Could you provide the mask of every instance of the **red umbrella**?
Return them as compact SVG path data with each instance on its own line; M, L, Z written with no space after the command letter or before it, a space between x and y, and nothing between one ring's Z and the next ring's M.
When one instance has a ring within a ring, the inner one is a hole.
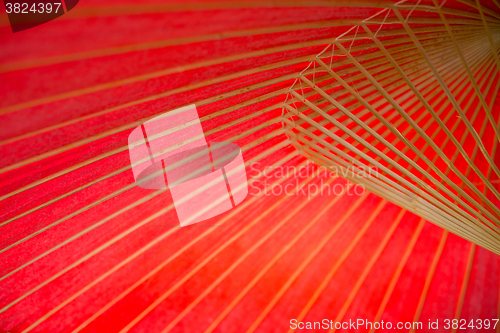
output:
M164 332L279 332L299 329L365 331L403 329L441 332L455 329L499 331L499 199L499 79L500 7L497 1L344 1L158 2L110 1L105 3L89 0L54 20L13 34L6 13L0 17L1 58L0 141L1 215L0 330L7 332L109 331ZM207 142L233 142L241 148L248 181L248 195L244 201L218 216L181 228L172 196L168 188L147 189L136 186L129 153L129 134L152 119L194 103Z

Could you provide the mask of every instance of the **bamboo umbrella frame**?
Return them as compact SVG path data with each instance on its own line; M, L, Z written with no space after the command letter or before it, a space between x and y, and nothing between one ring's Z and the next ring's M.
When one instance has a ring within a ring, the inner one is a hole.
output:
M473 22L465 18L448 18L444 8L434 0L431 6L408 5L401 1L356 24L345 33L339 36L312 60L291 86L283 107L283 124L289 139L300 152L322 166L339 171L348 179L452 232L500 255L500 212L498 182L500 172L495 155L500 137L499 125L500 119L492 110L499 87L500 62L498 55L500 40L498 13L488 11L478 1L474 6L479 12L480 20ZM417 10L428 10L438 14L440 19L424 19L432 28L412 27L412 14ZM463 148L466 140L475 144L473 150ZM458 163L459 155L465 163ZM382 30L387 25L394 28Z

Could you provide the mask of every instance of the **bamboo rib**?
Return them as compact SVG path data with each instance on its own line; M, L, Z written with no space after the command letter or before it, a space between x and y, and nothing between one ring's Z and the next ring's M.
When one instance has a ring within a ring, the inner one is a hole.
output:
M251 282L245 287L244 291L250 290L265 273L301 239L303 235L317 223L330 209L336 203L347 193L345 191L338 195L324 208L303 228L300 231L295 237L282 248L278 254L276 254ZM239 263L246 259L242 257L228 269L215 281L207 288L174 319L169 324L166 328L161 331L163 333L169 332L177 323L183 319L186 314L190 311L223 281ZM294 213L285 217L285 221L294 217L296 210ZM237 296L234 300L241 300L242 296ZM254 249L253 246L245 255ZM302 203L302 207L306 205L306 203ZM346 189L347 191L350 187L349 185ZM332 183L329 179L328 184Z
M483 122L479 135L482 137L486 128L487 120L486 118ZM498 81L494 90L493 96L496 96L498 94L500 86L500 81ZM496 151L497 141L495 141L493 145L491 155L494 161L494 156ZM472 154L472 159L474 160L478 151L479 147L475 144L474 150ZM493 169L488 164L488 169L486 177L487 179L491 179L490 171ZM472 169L470 165L468 165L465 174L466 177L468 177L470 172ZM462 139L460 143L462 145L465 141L465 135L469 131L465 131ZM492 82L491 80L485 92L488 92ZM494 102L494 98L490 103L492 108ZM476 107L476 112L479 112L479 107ZM485 185L484 192L485 194L487 189ZM454 154L457 156L457 153ZM500 117L499 120L500 122Z
M444 248L447 240L448 235L448 231L444 230L441 239L428 272L423 289L422 290L418 305L415 314L413 318L413 322L418 322L420 318L421 312L423 308L432 279ZM410 329L410 333L414 333L416 329L412 327L412 329Z
M466 182L477 194L481 193L451 164L444 153L437 148L437 147L418 126L399 106L386 92L378 83L351 55L346 55L361 69L362 69L369 79L377 88L380 92L395 108L416 131L428 142L433 145L434 149L447 163L449 167L454 169L454 172L460 176L464 182ZM379 120L383 122L388 128L393 129L392 132L404 142L421 158L430 166L432 165L428 159L417 148L412 145L390 124L384 118L380 117ZM450 133L442 122L435 114L426 102L424 104L428 110L438 122L442 128L446 130L450 137L454 140L454 136ZM438 169L433 167L434 171L451 186L458 190L458 187L446 177L442 177L445 175ZM375 114L377 113L364 99L351 89L351 93L356 95L359 100L363 102L367 108ZM425 172L415 163L404 155L399 155L413 166L421 173L425 175ZM401 71L400 73L407 83L410 86L417 96L421 95L416 90L407 77ZM468 157L464 150L459 146L457 141L456 145L461 151L464 157ZM437 186L441 186L439 182L429 175L427 175ZM495 205L485 198L492 209L498 209ZM340 49L347 54L347 52L341 44L337 44ZM342 80L334 72L330 72L331 76L336 76L337 80ZM495 190L495 194L500 200L500 194ZM326 65L320 60L318 60L322 66L326 67ZM462 192L466 197L470 198L463 190ZM344 86L348 87L349 86L342 81ZM450 194L443 186L442 189ZM495 219L491 214L489 218ZM302 77L301 77L302 80L308 80ZM422 97L421 101L426 101ZM365 129L369 132L369 127ZM372 135L377 135L374 131ZM309 80L308 84L312 84ZM335 103L332 99L331 103ZM465 115L463 115L464 119Z
M334 134L325 130L315 122L298 114L298 116L307 121L317 129L328 135L334 140L340 142L357 154L361 154L364 158L380 168L386 170L385 166L382 165L366 155L361 153L358 149L344 141ZM365 147L370 149L378 155L382 156L380 151L368 144L357 135L343 126L336 120L326 114L314 105L304 99L305 103L323 115L327 119L359 142L362 142ZM431 193L437 196L458 212L461 210L448 200L421 181L420 179L409 173L403 168L396 164L386 156L385 161L397 168L403 173L410 177L415 181L423 188L427 189ZM419 192L425 197L432 199L424 192L422 192L412 184L408 183L414 191ZM342 109L345 114L350 112L337 103L336 106ZM468 211L481 219L482 217L474 211ZM297 113L295 109L294 109L289 106L286 107L292 112ZM378 137L380 137L368 128L367 129L365 124L365 129ZM451 195L460 202L461 201L458 197L454 196L451 192L447 191ZM292 92L297 98L301 99L300 95L292 91ZM378 138L381 140L387 145L389 144L384 138ZM434 183L440 187L440 183L436 180L434 178ZM492 224L483 218L482 220L486 223ZM396 178L403 179L396 175L393 175ZM400 154L398 154L404 158L407 156ZM485 211L489 216L493 217L492 215ZM406 158L407 162L412 162Z
M383 185L378 178L374 178L369 181L367 179L344 176L344 177L353 182L362 184L368 189L380 195L383 194L388 198L407 209L423 215L424 213L417 210L416 209L417 204L426 204L423 202L415 202L419 198L410 196L408 197L409 203L404 204L404 197L401 197L402 192L396 192L395 187ZM464 237L480 243L485 248L492 249L491 245L484 241L488 241L492 244L499 242L488 233L482 235L483 238L477 237L474 233L472 228L466 224L460 225L460 228L465 228L465 230L457 229L453 226L446 225L446 222L441 222L438 218L442 213L438 210L434 209L433 211L435 223L445 228L449 228L455 232L460 231ZM337 156L319 147L315 147L316 150L329 157L336 162L345 167L348 168L353 165L338 159ZM309 133L310 137L319 142L335 152L335 148L330 147L328 143L325 142ZM308 146L309 154L317 158L321 159L321 156L311 152ZM387 179L381 176L381 180L385 180L389 184L393 184L391 179ZM382 187L382 191L369 183L372 182ZM318 162L321 164L319 165L329 166L329 163ZM348 160L350 156L343 156ZM454 212L447 210L448 214ZM454 215L455 219L460 216ZM342 155L341 151L336 153ZM445 215L444 218L450 218ZM314 157L313 160L318 161ZM446 209L448 207L442 207ZM467 233L468 231L472 233Z
M470 86L466 88L464 95L460 96L458 102L462 103L472 88ZM472 124L479 113L481 107L477 106L471 119ZM460 145L462 146L469 130L465 130L460 141ZM458 118L457 118L451 130L452 134L456 130L459 124ZM485 91L487 93L489 92L493 81L490 80L487 84ZM482 136L484 131L487 119L484 120L482 128L480 132L480 136ZM440 147L442 151L450 138L446 137L441 147ZM451 160L453 164L458 156L458 151L456 151ZM470 165L467 165L468 169L465 173L465 177L468 177L471 169ZM431 137L432 140L440 132L437 128ZM465 108L467 111L471 105L473 101L471 98ZM500 87L500 82L497 82L494 95L498 92L498 88ZM426 143L422 149L423 153L429 147ZM479 73L484 73L487 69L485 66ZM473 162L475 159L475 153L473 153L471 159ZM433 165L436 162L437 156L432 160ZM449 117L453 114L450 112ZM485 178L490 179L490 177L488 176ZM449 169L445 171L449 173ZM445 119L445 124L448 119ZM475 150L475 152L477 148L477 144Z
M500 18L500 15L496 12L488 8L483 6L478 2L477 1L475 2L467 0L457 0L457 1L472 7L477 10L481 12L482 11L488 14L497 18ZM435 9L439 10L439 6L434 5L438 8ZM497 0L493 0L495 1Z
M113 194L117 194L122 193L134 187L136 183L132 183L117 191L112 194L105 197L81 209L74 213L70 214L59 220L55 222L16 242L1 250L0 249L0 253L5 251L42 232L86 210L91 208L97 204L102 202L110 198L114 197ZM271 138L277 135L281 134L281 130L279 130L274 132L270 135L265 136L253 142L252 145L247 145L244 150L249 149L254 146L259 144L266 140ZM244 132L238 134L232 137L235 140L243 137L249 134L253 133L253 131L266 127L270 124L266 122L267 123L262 124ZM16 217L1 225L8 223L19 217ZM268 150L272 152L277 149L274 147ZM130 169L130 167L127 167L126 170ZM162 192L160 191L158 194Z
M116 303L123 298L133 290L153 276L173 259L181 254L188 248L195 244L200 240L205 237L214 230L210 229L181 249L142 278L128 288L118 296L108 303L79 326L72 332L78 332ZM220 222L225 223L237 214L243 210L268 192L269 188L257 196L251 198L250 200L243 203L234 210ZM296 155L290 155L277 162L278 166L282 164L287 160ZM246 230L258 222L258 219L254 219L251 223L243 228ZM289 177L287 176L278 180L275 184L283 183ZM276 207L286 199L282 198L278 203L273 205L273 209ZM269 209L260 215L262 217L271 212ZM305 166L307 162L303 162L298 166ZM232 237L231 239L233 242L236 238ZM229 241L227 244L222 246L229 246ZM243 233L238 234L243 236Z
M362 274L358 278L354 286L343 305L336 317L334 322L340 322L354 300L359 290L367 277L369 272L375 264L378 259L387 245L392 236L399 225L403 216L407 212L403 209L395 219L387 233L371 257L370 260L363 270ZM329 330L329 332L334 332L337 330L334 328Z
M445 130L449 138L453 139L454 137L450 131L447 131L447 127L441 122L439 117L436 117L432 109L429 105L416 89L409 79L407 77L401 70L394 60L392 61L395 67L397 67L400 74L405 80L415 94L417 96L418 96L422 103L427 109L434 117L438 121L440 126ZM463 150L458 142L453 141L461 153L471 166L474 166L475 170L485 183L489 184L486 178L485 178L480 171L479 173L477 168L473 162ZM450 168L454 169L455 174L456 172L454 166L450 163L446 156L441 149L434 145L432 140L428 141L426 140L442 158L446 161ZM465 67L470 80L474 83L473 85L475 90L478 95L482 96L476 83L467 65L463 67ZM392 59L391 55L387 51L383 45L376 37L373 37L374 42L381 48L389 59ZM487 113L489 121L492 121L491 113L484 103L485 110ZM491 187L492 190L498 198L499 195L495 188ZM462 64L466 64L460 52ZM370 35L371 33L368 28L364 26L365 29ZM456 48L457 46L455 39L452 40ZM419 126L412 122L411 121L412 126ZM482 101L486 103L483 97ZM426 138L425 132L421 132L424 134ZM433 165L432 163L429 165Z
M487 153L480 139L470 123L469 123L462 110L449 90L439 74L434 67L434 65L428 60L428 56L418 40L415 36L411 29L408 25L403 19L401 15L398 10L394 7L394 11L398 17L412 39L419 49L424 59L426 59L428 64L430 68L433 72L437 80L440 84L443 90L446 94L452 103L456 111L457 111L478 144L485 157L489 162L492 167L496 168L497 175L500 175L500 171L495 165L494 161L492 161L490 156ZM453 141L454 137L451 133L447 134ZM465 158L468 154L463 153ZM460 149L458 144L456 143L457 148Z
M452 61L447 64L449 65L453 65L453 61ZM329 107L325 108L325 111L328 111L329 108L327 108ZM334 95L338 96L340 94L334 94L333 96L332 94L332 98ZM326 90L330 88L322 88ZM307 95L309 94L305 94ZM290 102L289 104L291 104ZM389 72L390 72L390 71L389 70ZM380 81L380 78L379 79ZM330 87L330 86L329 85L329 87ZM308 97L309 96L307 96L307 97ZM324 100L324 99L323 98L323 100ZM358 104L359 104L359 103L358 102ZM302 112L302 111L301 110L301 112ZM372 118L373 118L373 117L372 116Z
M328 43L332 39L325 39L321 40L317 40L275 47L244 53L194 63L188 66L175 67L150 73L90 87L85 88L48 97L1 108L0 109L0 115L16 111L23 109L74 97L116 87L162 76L192 69L201 68L243 59L249 58L285 51L287 51L303 47L314 46L324 43ZM466 24L468 23L482 26L482 22L477 23L466 21L452 21L458 24ZM213 82L220 82L228 80L224 75ZM345 25L352 24L351 21L346 21ZM145 98L142 102L150 100L152 98ZM255 72L263 71L261 68ZM373 22L374 25L381 22ZM176 90L170 90L171 94Z
M410 210L415 208L415 207L407 205L404 200L402 201L400 196L391 196L389 193L389 197L395 202ZM380 190L376 187L371 186L369 182L367 184L364 179L358 180L357 181L363 184L368 188L380 195L385 192L380 192ZM476 236L472 234L473 235L468 235L471 240L481 243L484 247L494 251L488 244L483 242L482 238L476 238ZM329 166L325 164L320 160L321 156L315 154L315 153L308 152L316 157L311 158L316 161L321 165ZM453 227L449 228L451 226L438 223L440 226L448 229L455 232L461 229L456 229ZM435 217L437 213L433 213L434 215L424 215L427 219L429 216L433 216ZM317 149L327 155L328 155L328 152L321 150L323 149ZM375 183L378 183L377 179L373 179ZM389 192L391 192L393 188L388 188ZM465 226L466 229L469 228L466 224ZM349 176L345 178L351 179ZM356 182L356 179L352 180ZM420 212L422 216L422 212Z
M0 172L4 172L14 168L19 167L27 163L33 162L44 157L50 156L58 152L64 151L71 148L96 139L101 136L106 135L108 135L119 131L120 130L124 129L122 125L122 128L119 128L116 130L106 132L101 135L95 136L88 139L84 140L77 144L73 144L61 149L57 149L54 151L44 154L37 156L39 157L32 158L27 160L22 163L16 163L8 167L1 170L0 171ZM138 122L133 124L132 123L130 127L135 126L140 123L140 121ZM203 101L198 102L203 105ZM130 128L126 126L125 126L125 128ZM79 119L82 120L84 119ZM145 120L140 120L143 121Z
M337 80L341 81L346 88L348 87L342 79L335 74L331 74L336 76ZM301 79L305 80L307 80L308 85L310 85L310 87L312 83L306 79L304 79L302 76ZM377 114L375 110L374 112L374 109L372 109L372 113ZM351 93L356 94L358 94L352 90L351 89ZM364 104L367 105L368 105L364 99L363 100ZM398 157L403 157L403 159L405 155L401 155ZM384 142L386 141L382 139L385 144L387 144L387 142ZM376 135L374 131L372 134L372 135ZM358 97L358 99L363 99L360 97ZM420 154L421 157L424 155ZM371 109L371 106L368 108ZM366 129L369 131L369 129L365 128ZM385 125L388 124L387 122ZM382 118L381 118L379 119L384 119ZM387 126L388 127L390 128L391 127ZM317 89L316 87L315 89ZM397 131L396 133L398 133ZM409 161L408 159L407 161Z
M424 201L419 200L418 197L413 198L404 195L400 192L395 191L392 187L388 188L380 185L380 182L376 177L369 181L363 178L357 178L349 176L348 172L342 176L350 181L363 185L368 190L378 195L383 196L394 203L406 209L414 212L424 218L432 221L439 226L454 233L460 234L465 238L493 252L499 251L498 247L494 245L497 241L492 241L488 234L477 236L469 225L460 220L455 216L447 215L451 212L444 213L434 208L429 208ZM308 157L320 165L327 167L332 166L328 161L324 161L323 156L313 151L309 147L305 149L309 155ZM325 155L329 155L328 151L319 148L315 149ZM342 165L342 160L338 161L334 154L332 159ZM340 169L348 171L349 164L345 169ZM467 233L468 230L472 233Z
M425 214L421 211L415 211L415 207L411 204L406 203L402 199L400 194L391 195L390 193L392 188L385 187L385 192L371 186L371 184L367 183L362 179L350 179L349 177L345 177L352 181L363 184L368 189L380 195L384 195L389 198L392 198L392 201L400 205L418 213L424 217L430 219L435 218L440 215L439 211L434 211L431 215ZM475 242L479 242L482 246L491 250L495 252L495 247L492 248L491 246L484 242L484 240L488 240L489 237L485 235L481 236L484 238L479 238L473 233L469 234L445 223L441 223L438 221L434 222L442 227L447 228L456 233L460 233L463 236ZM467 228L465 229L473 232L473 229L470 229L467 225L463 225L459 228ZM316 149L324 154L328 155L327 151L320 149ZM318 162L322 165L328 166L330 164L326 163ZM377 179L372 180L376 183L378 183ZM493 241L494 245L497 241ZM449 217L443 216L449 219ZM455 223L459 221L457 219ZM335 160L335 157L332 158Z
M467 265L465 270L463 279L458 300L457 305L455 310L454 319L460 320L464 301L467 289L472 266L474 260L474 256L476 248L476 244L470 244L470 248L467 261ZM452 333L454 333L458 330L452 328Z
M426 127L430 126L431 122L431 120L429 120L425 126L422 128L426 129ZM438 111L438 115L445 110L444 109L443 107L439 113ZM415 136L412 140L412 144L414 140L418 138L418 136ZM410 128L407 128L403 134L404 136L405 134L405 132L409 131ZM436 130L433 135L433 136L437 134L438 132L438 130ZM396 122L395 124L396 128L398 126L398 122ZM451 113L449 113L447 117L451 117ZM404 119L399 119L399 122L402 122L403 120ZM386 136L387 134L388 133L384 133L383 136ZM462 140L465 138L465 135L463 135ZM457 155L456 152L454 157L455 159ZM462 96L462 98L465 98L465 96ZM476 115L477 113L478 109L477 111L476 109ZM411 114L410 112L407 114ZM392 144L394 145L394 141ZM458 122L457 120L456 125ZM385 149L388 150L388 148ZM397 159L394 160L397 161ZM464 84L463 82L462 85ZM387 129L386 132L388 131ZM407 148L406 146L405 149ZM486 69L485 67L484 69ZM490 84L489 86L491 86ZM389 118L388 120L390 120ZM379 125L381 125L380 123ZM445 120L446 122L446 119ZM372 144L373 146L373 143ZM444 147L444 144L443 145Z
M325 110L326 112L328 108L326 108ZM290 102L289 105L291 104Z
M487 37L490 44L491 50L493 54L497 66L497 70L498 70L500 74L500 61L498 53L494 45L493 38L492 40L491 32L488 26L488 23L486 22L482 7L479 3L479 0L476 0L476 4L478 5L479 12L485 28Z
M481 138L485 129L487 119L485 119L479 134ZM476 106L475 112L471 120L471 124L473 122L478 113L480 106ZM463 144L467 133L468 133L468 128L464 133L460 142L460 146ZM471 170L471 166L467 164L467 170L464 176L468 177ZM472 160L474 160L477 152L478 146L476 145L473 152L472 156ZM498 80L496 86L494 90L493 97L498 93L499 84ZM496 150L496 146L497 142L495 140L492 150L492 159ZM490 80L487 86L486 90L486 94L488 93L493 82ZM487 179L491 179L490 178L491 165L488 165ZM459 151L456 151L452 159L453 164L457 156ZM469 99L468 105L464 109L468 109L472 103L472 99ZM455 130L458 125L458 120L453 127L452 132ZM442 146L443 148L449 138L447 136ZM486 67L480 71L480 77L486 69ZM491 104L490 108L492 107L494 102L494 97L489 104ZM461 103L465 96L462 96L459 100ZM423 149L424 152L428 145L426 144ZM431 162L435 163L437 156ZM447 174L450 170L449 169L445 171ZM465 185L462 182L461 186ZM467 89L470 90L470 87ZM437 131L434 133L437 134ZM486 192L486 186L485 189Z
M397 268L392 277L388 287L387 288L383 298L375 316L372 322L379 322L381 319L386 307L399 279L408 259L412 253L415 245L424 225L425 220L421 219L412 237L404 254L399 263ZM376 331L373 327L368 333L373 333Z
M454 36L450 28L446 18L438 7L438 12L453 42L456 51L461 61L463 66L467 72L470 81L475 90L476 95L479 99L488 119L491 123L495 133L498 140L500 140L500 130L495 126L495 122L492 117L491 111L489 107L486 102L485 98L481 92L473 75L470 70L468 65L463 55L459 45L456 41ZM492 39L487 28L486 29L487 34L489 40ZM437 0L433 0L433 1L437 8ZM495 49L493 46L492 51Z

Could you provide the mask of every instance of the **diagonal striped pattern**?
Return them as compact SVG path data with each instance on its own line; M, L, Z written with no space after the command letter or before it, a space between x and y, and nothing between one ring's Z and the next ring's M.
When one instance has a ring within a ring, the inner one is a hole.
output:
M498 80L498 34L500 6L494 1L448 0L442 7L432 1L407 2L365 1L276 1L272 3L220 1L163 3L126 0L103 2L88 0L59 19L20 34L12 34L5 14L0 14L0 80L2 84L0 110L0 332L288 332L292 318L302 321L365 319L373 321L414 321L499 318L500 310L500 262L496 242L498 144L494 124L499 119ZM157 115L195 103L207 141L234 141L243 151L249 182L249 196L236 208L205 222L180 229L169 189L147 190L135 186L127 150L127 137L134 128ZM406 191L425 185L453 204L449 206L469 224L489 226L486 236L473 232L464 236L448 225L368 186L363 192L349 173L332 175L319 166L335 161L333 151L343 160L367 164L367 157L387 164L388 170L379 170L381 182ZM332 138L305 121L312 120L337 135L323 112L381 151L408 174L345 135L341 138L366 156L332 145ZM425 158L442 167L435 144L464 176L449 168L434 186L429 176L421 184L415 177L418 167L433 177L438 177ZM424 98L474 162L466 163L418 97ZM425 155L417 156L363 104L363 99ZM386 97L379 95L385 90L430 139L423 142ZM426 60L432 64L466 116L460 118ZM338 106L344 107L382 137L370 136ZM404 164L406 160L383 145L384 138L417 165ZM457 44L470 71L471 78L456 50ZM414 95L402 72L421 94ZM369 74L382 86L372 84Z

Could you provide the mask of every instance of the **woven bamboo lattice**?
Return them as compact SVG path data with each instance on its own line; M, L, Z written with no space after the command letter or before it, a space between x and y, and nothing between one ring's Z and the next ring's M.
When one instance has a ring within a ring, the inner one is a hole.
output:
M360 22L338 37L311 61L291 87L283 108L283 126L294 146L304 155L321 165L338 171L342 176L446 229L500 255L499 160L495 155L500 138L498 109L494 110L494 102L498 95L500 66L498 49L500 45L500 16L484 7L478 2L471 4L477 11L453 13L434 0L431 4L407 4L399 2ZM428 12L429 17L411 17L415 10Z

